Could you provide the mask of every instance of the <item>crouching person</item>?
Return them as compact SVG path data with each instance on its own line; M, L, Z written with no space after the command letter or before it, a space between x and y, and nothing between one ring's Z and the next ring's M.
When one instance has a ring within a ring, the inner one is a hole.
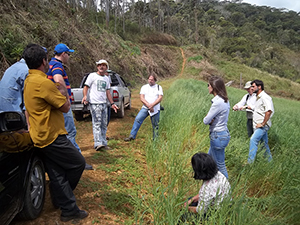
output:
M85 159L66 136L67 132L64 126L64 119L63 114L69 111L70 107L70 103L67 89L62 85L56 84L47 78L46 72L48 67L46 51L41 46L37 45L33 45L25 51L24 58L29 69L29 74L25 80L24 95L25 106L28 114L28 120L30 125L29 132L35 147L37 147L45 165L50 181L50 193L52 202L55 207L61 209L61 221L68 221L74 219L82 219L88 216L87 212L78 208L73 191L76 187L80 179L85 166Z
M225 198L229 196L231 187L227 179L218 169L217 165L211 156L205 153L199 153L195 154L192 158L191 161L194 172L194 179L199 180L203 180L203 183L200 189L198 194L188 200L183 206L188 207L189 213L184 214L181 218L181 222L196 221L207 219L209 215L209 211L213 210L217 210L220 206L220 204Z

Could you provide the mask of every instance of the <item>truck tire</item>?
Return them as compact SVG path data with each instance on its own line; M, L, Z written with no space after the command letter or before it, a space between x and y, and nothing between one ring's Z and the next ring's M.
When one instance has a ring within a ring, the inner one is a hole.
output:
M130 110L131 108L131 94L129 97L129 102L126 108L126 109Z
M124 101L122 100L120 104L119 108L117 112L117 117L122 118L123 118L125 114L124 107Z
M82 121L84 119L83 116L84 114L81 112L75 112L74 115L76 120L78 121Z

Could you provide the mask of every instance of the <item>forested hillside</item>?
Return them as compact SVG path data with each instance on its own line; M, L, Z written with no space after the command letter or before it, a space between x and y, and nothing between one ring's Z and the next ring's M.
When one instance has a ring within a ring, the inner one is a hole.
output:
M55 0L12 0L8 1L0 0L0 72L1 76L6 68L18 59L24 47L30 42L38 43L48 48L51 53L56 43L63 42L76 50L69 67L72 83L78 84L83 73L95 70L94 61L105 57L117 72L121 73L134 84L142 81L152 71L160 77L174 76L181 65L181 55L178 47L193 46L197 49L202 48L201 55L211 63L215 64L220 59L246 65L300 83L300 20L299 13L282 9L255 6L237 1L202 0L198 1L164 1L160 0L144 1L109 0L105 1L87 0L67 0L63 1Z

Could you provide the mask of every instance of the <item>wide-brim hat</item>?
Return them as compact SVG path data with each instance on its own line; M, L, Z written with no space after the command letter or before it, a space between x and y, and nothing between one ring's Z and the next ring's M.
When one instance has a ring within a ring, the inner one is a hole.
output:
M107 61L103 59L99 60L97 63L96 61L96 65L105 64L107 65L107 71L109 69L109 65Z
M247 81L249 82L245 82L247 83L245 84L244 89L247 89L251 87L251 81Z

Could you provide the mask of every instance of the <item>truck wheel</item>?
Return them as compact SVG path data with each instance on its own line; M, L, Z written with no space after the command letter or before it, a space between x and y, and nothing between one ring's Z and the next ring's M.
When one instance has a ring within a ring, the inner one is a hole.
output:
M117 112L117 117L122 118L123 118L125 113L124 110L124 104L123 99L120 104L119 109Z
M37 218L40 214L43 208L45 200L45 171L43 163L40 158L36 157L35 157L32 162L26 186L24 201L24 206L22 210L19 214L18 217L25 220L28 220Z
M129 102L126 109L130 110L131 108L131 96L129 96Z
M78 121L82 121L83 119L83 113L81 112L75 112L74 115L76 120Z

